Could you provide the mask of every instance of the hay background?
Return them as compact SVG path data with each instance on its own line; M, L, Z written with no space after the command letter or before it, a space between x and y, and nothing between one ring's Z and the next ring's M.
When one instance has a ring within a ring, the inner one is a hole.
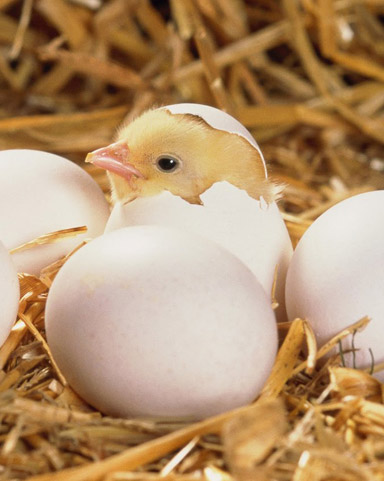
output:
M152 105L189 101L211 104L227 110L247 126L261 145L273 176L287 185L280 205L294 244L317 216L338 201L355 193L384 188L384 0L176 0L168 1L130 0L0 0L0 149L30 148L59 153L81 164L87 152L111 142L118 126ZM0 351L0 479L13 480L164 480L256 481L384 480L384 413L382 385L366 373L344 368L336 357L321 367L315 363L330 346L318 350L310 326L300 320L279 327L285 340L260 400L251 406L195 424L184 420L122 420L103 417L76 397L52 363L44 338L44 308L47 291L61 263L47 268L40 279L20 274L22 293L17 326ZM105 175L87 166L90 172L109 195ZM309 348L306 360L300 352L305 343ZM355 326L340 335L349 335Z

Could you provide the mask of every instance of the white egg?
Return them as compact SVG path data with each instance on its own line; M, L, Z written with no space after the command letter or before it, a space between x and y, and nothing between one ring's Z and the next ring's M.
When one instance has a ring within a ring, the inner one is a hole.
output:
M371 366L370 348L376 363L384 360L384 191L375 191L354 196L335 205L318 218L307 230L296 248L288 271L286 287L286 303L289 320L299 317L308 319L312 325L320 346L342 330L365 316L371 317L372 321L365 330L357 333L354 338L354 345L357 350L355 358L356 367L362 368ZM342 342L343 350L351 349L352 345L352 336ZM346 356L349 366L353 365L352 355Z
M88 402L107 414L122 416L189 416L199 418L215 414L250 402L257 396L271 370L277 349L277 332L274 314L263 288L248 268L225 249L202 237L159 226L138 226L121 229L97 238L75 253L62 268L51 287L46 306L46 326L48 343L59 366L73 388Z
M20 292L19 289L19 283L15 267L8 252L2 243L0 241L0 294L0 346L2 345L8 336L15 321L18 309L18 304Z
M106 227L107 232L126 226L154 224L173 227L204 236L220 244L234 254L249 267L259 280L269 296L271 295L276 266L278 269L278 278L276 296L280 306L277 312L278 319L283 320L285 315L284 298L285 276L292 253L292 246L289 235L276 203L267 204L253 199L245 192L226 182L221 182L215 184L201 196L204 206L191 204L168 192L153 197L139 198L125 205L116 204Z
M87 225L88 233L48 245L40 246L21 252L15 253L12 257L18 271L38 275L41 269L66 254L79 244L84 237L94 237L102 233L109 214L109 207L101 190L89 174L72 162L64 158L50 153L32 150L6 150L0 152L0 236L6 248L10 250L45 234L59 230Z

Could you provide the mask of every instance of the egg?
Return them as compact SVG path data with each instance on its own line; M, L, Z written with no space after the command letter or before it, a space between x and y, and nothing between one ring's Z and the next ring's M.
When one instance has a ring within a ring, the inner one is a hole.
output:
M67 159L51 153L25 149L0 151L0 238L9 251L42 235L59 230L87 225L88 232L73 238L68 238L52 244L39 246L13 254L12 257L18 271L38 275L41 269L65 255L79 244L84 237L94 237L102 233L109 215L109 206L99 186L83 169Z
M0 244L0 291L1 295L0 300L0 346L2 345L8 336L15 321L18 309L18 303L20 294L19 283L15 267L8 252L1 241Z
M126 226L154 224L177 228L200 235L218 243L237 256L255 275L269 296L271 296L276 267L278 273L276 291L276 298L280 305L277 314L279 320L285 320L284 292L286 272L292 255L292 246L288 232L276 203L267 204L250 197L246 192L226 182L218 182L200 196L204 205L191 204L167 191L152 197L140 197L125 205L116 204L106 227L106 232Z
M369 316L372 320L364 330L355 334L353 341L356 350L354 363L352 354L344 356L349 366L355 365L359 368L370 367L372 360L369 349L371 349L375 363L384 362L384 294L384 191L375 191L354 196L335 205L319 217L307 230L298 244L288 270L286 286L286 303L289 320L299 317L305 318L311 323L320 346L335 335L364 316ZM342 341L343 352L352 348L352 335ZM379 376L384 381L384 374Z
M117 416L189 416L198 419L249 403L257 396L271 370L277 350L277 332L274 314L265 291L250 270L236 257L219 245L200 236L161 226L134 226L120 229L95 239L75 253L60 270L49 292L46 309L46 329L48 342L55 360L70 384L79 395L104 413Z

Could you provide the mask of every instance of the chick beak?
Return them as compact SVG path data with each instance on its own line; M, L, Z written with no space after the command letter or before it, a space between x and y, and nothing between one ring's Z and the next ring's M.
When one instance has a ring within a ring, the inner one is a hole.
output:
M122 140L108 146L96 150L88 154L85 161L91 163L96 166L118 175L122 177L130 183L130 185L134 177L144 179L144 175L137 169L133 165L128 162L130 152L127 143Z

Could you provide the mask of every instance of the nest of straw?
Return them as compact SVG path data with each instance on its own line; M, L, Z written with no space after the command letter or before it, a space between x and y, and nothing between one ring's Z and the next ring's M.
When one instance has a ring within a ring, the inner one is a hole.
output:
M29 148L56 152L82 164L86 153L111 141L118 126L152 105L188 101L216 105L237 117L258 139L274 177L287 185L280 206L294 245L314 219L338 201L360 192L384 188L384 2L380 0L173 0L166 1L132 0L0 0L0 149ZM334 345L370 320L360 319L326 345L317 347L311 327L302 319L279 326L283 341L273 370L258 400L248 406L194 424L182 419L119 419L102 416L77 397L55 366L44 337L44 309L47 292L64 259L45 269L40 278L20 273L21 293L18 320L6 343L0 348L0 478L6 480L122 481L126 480L291 481L371 481L384 479L384 410L382 385L366 372L345 368L337 355L318 362ZM107 178L87 167L108 195ZM37 240L41 243L58 239L56 235Z

